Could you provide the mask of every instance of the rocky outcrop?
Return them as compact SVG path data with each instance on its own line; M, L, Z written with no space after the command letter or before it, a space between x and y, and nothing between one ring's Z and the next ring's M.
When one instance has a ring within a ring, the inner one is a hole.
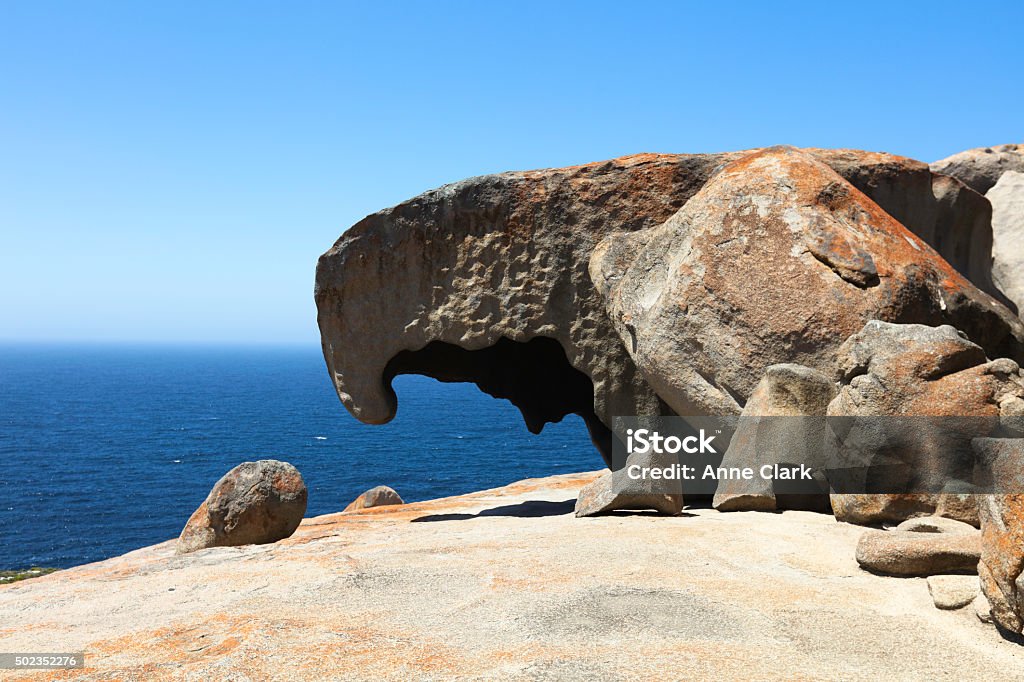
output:
M960 572L977 573L981 547L980 532L976 531L972 534L957 534L869 530L861 537L856 550L856 558L861 567L874 573L903 577L922 576Z
M381 485L370 489L361 494L342 510L348 512L375 507L393 505L400 505L405 503L400 495L393 489L387 486Z
M635 366L616 334L586 270L594 246L613 231L640 231L662 224L692 198L715 174L718 168L746 153L702 155L640 155L569 168L491 175L448 185L371 216L349 229L318 262L315 295L325 358L340 399L351 413L366 423L384 423L394 416L398 401L389 383L397 373L421 373L446 381L474 381L483 391L516 403L532 431L572 413L582 415L607 462L611 441L608 429L613 415L658 415L669 411ZM949 179L931 174L924 164L895 156L848 150L811 150L811 154L840 173L926 241L933 239L942 254L985 287L989 255L985 247L987 222L975 219L988 203L969 190L943 190ZM979 339L1008 333L996 313L979 313ZM955 296L945 301L954 311L970 304L975 295L954 284Z
M952 326L935 327L913 324L894 324L873 320L842 344L837 353L837 367L842 385L836 398L827 409L831 416L859 415L999 417L1001 405L1024 396L1024 385L1017 362L1006 359L988 361L984 350Z
M998 494L979 496L979 502L982 536L981 562L979 568L982 589L990 605L992 618L1000 627L1018 634L1024 630L1024 540L1024 439L977 439L973 443L981 467L991 475Z
M929 245L945 260L980 289L1006 304L1011 302L993 283L992 274L993 229L991 225L992 209L984 197L955 178L931 172L925 164L886 154L872 154L847 150L810 150L820 160L827 164L899 222Z
M850 337L837 352L837 366L843 386L828 408L828 416L862 418L854 438L846 432L828 447L839 462L858 462L864 466L865 489L882 464L893 468L886 469L885 495L855 494L833 495L832 504L836 518L854 523L882 523L933 513L939 508L965 522L977 523L975 498L960 495L956 485L972 485L975 473L971 439L1001 430L1001 412L1024 396L1024 381L1017 363L1006 359L988 361L983 350L951 326L897 325L871 320L859 334ZM945 502L942 492L954 497Z
M979 506L982 530L982 550L979 571L982 588L990 604L992 617L1001 627L1015 633L1021 633L1024 628L1024 582L1021 578L1024 568L1024 495L994 495L982 497Z
M954 177L978 193L984 195L996 184L1002 175L1008 171L1024 172L1024 146L1016 144L1006 144L1001 146L977 148L964 151L930 164L931 170L937 173Z
M641 485L626 479L624 470L606 472L580 490L575 506L575 516L580 517L596 516L614 511L629 510L637 511L650 510L666 515L672 516L680 514L683 508L684 498L682 494L665 494L649 490L645 491L640 489Z
M798 463L805 464L820 473L827 463L824 449L827 408L836 391L835 382L826 375L801 365L781 364L770 366L746 403L720 466L760 470L763 465ZM718 511L771 511L781 508L828 509L828 481L820 480L798 492L776 490L775 486L783 484L757 476L750 480L728 479L720 482L712 502Z
M774 148L742 157L726 166L670 219L656 228L609 237L597 246L590 263L591 276L605 299L608 314L637 366L660 397L679 415L738 415L768 365L795 362L834 375L838 345L870 321L951 323L996 355L1021 356L1024 330L1020 320L953 270L941 257L825 164L793 148Z
M723 514L701 507L679 517L618 516L586 521L574 518L567 503L594 473L529 480L467 495L379 508L372 514L332 514L306 519L291 538L274 544L219 548L175 557L172 541L0 588L0 651L86 651L85 670L2 672L4 680L390 680L867 680L1022 679L1024 668L1020 647L970 618L936 617L923 580L883 579L859 569L852 556L861 530L817 514Z
M259 460L238 465L222 477L215 485L204 502L191 516L177 541L176 553L183 554L211 547L272 543L290 536L301 522L307 508L307 490L300 473L290 464L275 460Z
M992 206L992 226L993 238L992 257L993 261L992 270L994 283L1017 307L1020 312L1024 306L1024 149L1020 151L1021 167L1020 172L1008 171L1004 173L986 195Z

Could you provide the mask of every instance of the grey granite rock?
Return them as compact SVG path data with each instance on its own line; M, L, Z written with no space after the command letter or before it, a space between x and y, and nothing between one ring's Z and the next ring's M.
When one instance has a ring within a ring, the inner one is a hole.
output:
M997 183L1002 175L1008 171L1024 172L1024 146L1016 144L1006 144L998 146L970 149L932 163L930 167L933 172L954 177L978 193L985 194Z
M961 535L956 534L869 530L861 537L856 549L856 559L862 568L879 574L908 577L960 572L977 573L981 544L981 532Z
M997 183L987 192L986 197L992 205L992 229L993 235L992 258L992 273L994 284L1017 306L1019 313L1024 307L1024 163L1019 171L1008 171L1002 174Z
M274 460L259 460L238 465L222 477L215 485L204 502L191 516L177 541L176 553L183 554L211 547L271 543L288 537L296 530L306 512L308 492L301 475L290 463Z

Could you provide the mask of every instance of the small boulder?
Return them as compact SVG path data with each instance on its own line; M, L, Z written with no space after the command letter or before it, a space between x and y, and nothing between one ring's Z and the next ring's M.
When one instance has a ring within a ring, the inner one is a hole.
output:
M937 506L937 496L929 494L848 494L831 494L831 504L834 516L838 520L857 525L870 525L886 523L898 523L911 518L933 515Z
M575 507L575 516L580 517L594 516L618 510L652 510L661 514L673 516L681 513L683 506L683 494L663 494L634 490L637 484L623 476L623 469L615 472L608 471L581 489Z
M972 603L979 594L979 585L978 578L970 575L934 575L927 578L928 589L936 608L944 610L952 610L959 609Z
M973 534L926 533L918 532L869 530L861 537L856 550L856 558L861 567L874 573L901 577L926 576L945 573L968 572L977 573L981 547L980 531Z
M346 507L343 511L350 512L374 507L406 504L400 496L395 490L387 486L381 485L370 489L361 494Z
M183 554L210 547L271 543L291 536L302 520L307 507L307 490L301 475L290 463L274 460L241 463L222 477L215 485L204 502L190 517L177 542L176 553Z
M722 461L722 467L751 468L757 470L768 464L804 464L812 468L821 480L810 482L800 490L783 490L776 487L782 484L757 476L750 480L728 479L719 483L712 505L720 511L772 511L778 509L828 510L828 484L821 473L827 463L824 453L825 414L836 392L835 383L827 376L811 368L793 364L771 365L743 408L737 427Z

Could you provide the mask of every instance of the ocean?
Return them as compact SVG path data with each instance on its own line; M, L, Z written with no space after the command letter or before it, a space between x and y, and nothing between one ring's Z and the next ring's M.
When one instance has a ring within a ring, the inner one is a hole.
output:
M309 489L308 517L341 510L362 491L379 484L392 485L407 502L460 494L505 484L520 479L603 467L580 418L572 415L535 436L529 433L513 405L484 395L473 384L445 384L420 376L400 376L393 382L400 401L396 418L386 426L363 425L346 412L334 393L319 348L194 347L107 345L0 345L0 570L40 566L63 568L96 561L175 537L220 476L240 462L265 458L288 460L300 470Z

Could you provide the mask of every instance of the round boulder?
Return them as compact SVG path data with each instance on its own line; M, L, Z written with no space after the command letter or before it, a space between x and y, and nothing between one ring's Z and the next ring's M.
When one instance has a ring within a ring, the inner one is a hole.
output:
M240 463L217 482L204 502L190 517L177 542L176 553L183 554L210 547L270 543L289 537L299 525L307 508L307 489L299 471L289 463L274 460Z
M401 497L395 490L388 486L382 485L370 489L361 494L342 511L347 512L382 506L401 505L405 503Z

